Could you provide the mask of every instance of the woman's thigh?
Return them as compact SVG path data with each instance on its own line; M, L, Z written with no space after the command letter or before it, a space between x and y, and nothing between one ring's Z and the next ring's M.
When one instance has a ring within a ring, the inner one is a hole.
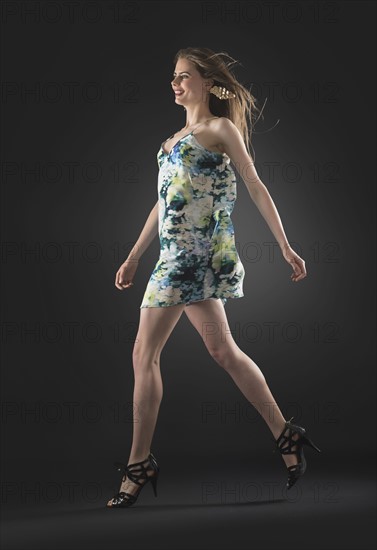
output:
M191 304L185 308L185 313L202 338L208 350L214 357L223 358L230 355L239 353L240 349L234 340L230 330L224 306L220 299L210 299L199 301Z
M153 307L140 309L140 317L138 330L135 341L133 355L139 357L140 353L150 355L153 359L158 359L165 344L183 312L186 304L178 304L178 305L166 307Z

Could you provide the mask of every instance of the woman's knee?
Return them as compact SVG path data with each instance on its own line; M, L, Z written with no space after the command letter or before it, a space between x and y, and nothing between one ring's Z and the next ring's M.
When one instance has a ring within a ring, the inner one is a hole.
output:
M231 368L231 366L235 364L239 355L239 349L238 351L229 345L222 345L212 348L207 348L210 354L217 363L226 370Z
M242 361L242 359L251 359L237 346L219 346L221 347L210 349L209 347L208 349L210 353L217 363L226 370L237 369ZM265 378L262 372L257 365L253 361L254 365L254 375L259 377L260 382L267 383Z
M147 346L135 345L133 351L132 357L134 369L139 369L137 370L153 368L159 366L160 352Z

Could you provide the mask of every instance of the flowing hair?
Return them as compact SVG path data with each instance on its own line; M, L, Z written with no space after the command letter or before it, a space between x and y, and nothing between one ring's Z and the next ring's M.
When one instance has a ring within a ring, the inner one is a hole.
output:
M238 63L242 66L240 62L231 57L227 52L215 52L208 48L202 48L188 47L179 50L174 57L174 65L180 58L184 58L193 63L201 76L206 79L213 79L215 85L224 87L235 94L236 98L221 100L211 92L209 95L209 110L216 116L228 118L233 122L240 132L242 136L247 150L250 155L251 139L251 133L260 115L256 116L259 110L257 106L257 100L248 89L241 84L230 69L231 66Z

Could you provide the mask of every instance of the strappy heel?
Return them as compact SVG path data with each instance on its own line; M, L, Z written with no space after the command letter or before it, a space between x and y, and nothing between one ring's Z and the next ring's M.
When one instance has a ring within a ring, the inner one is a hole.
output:
M107 504L106 506L111 508L130 507L135 503L144 485L150 481L152 485L155 497L157 497L157 482L160 469L156 459L152 453L143 461L127 465L120 462L115 462L114 464L119 471L123 471L124 475L122 481L125 481L126 476L135 483L140 486L136 493L132 494L124 491L121 491L114 496L111 500L111 505ZM148 475L146 471L153 469L154 473L152 475Z
M276 447L273 452L275 452L278 448L281 454L295 454L298 460L298 464L287 467L288 471L288 478L286 488L290 489L305 472L307 464L305 458L303 450L303 444L311 447L318 452L322 452L306 434L306 429L290 422L295 417L291 417L290 420L285 422L285 427L275 442ZM299 434L297 440L292 438L294 434ZM297 450L291 450L297 445ZM285 433L288 429L288 433L286 436Z

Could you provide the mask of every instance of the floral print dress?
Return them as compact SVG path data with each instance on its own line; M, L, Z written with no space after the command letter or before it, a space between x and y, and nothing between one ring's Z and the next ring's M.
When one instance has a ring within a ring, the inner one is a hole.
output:
M178 140L169 153L165 152L162 144L156 156L159 168L158 181L158 230L160 242L160 254L147 285L140 308L151 307L165 307L180 304L189 304L210 298L221 299L224 305L228 298L243 298L243 282L245 271L235 245L233 224L230 216L236 200L236 176L230 165L230 158L225 154L208 150L199 143L192 131Z

